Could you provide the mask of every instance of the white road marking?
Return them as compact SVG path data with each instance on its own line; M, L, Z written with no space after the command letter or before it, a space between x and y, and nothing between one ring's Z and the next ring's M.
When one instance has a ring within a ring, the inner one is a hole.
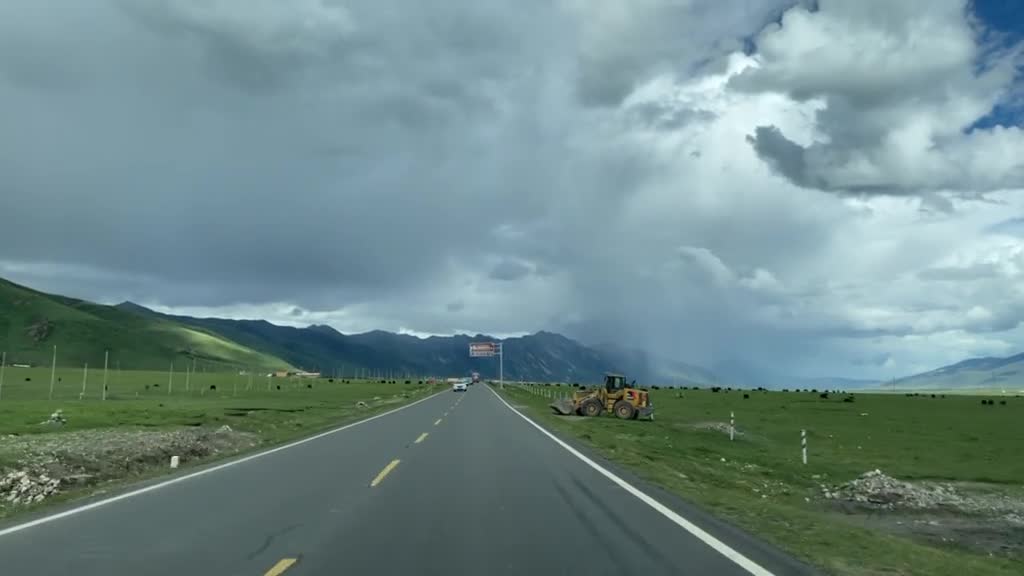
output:
M667 518L716 551L729 559L754 576L775 576L774 574L727 545L658 501L608 470L557 437L513 407L495 391L490 391L509 409L574 456Z
M0 537L64 518L165 487L208 474L233 466L313 441L400 411L425 401L442 393L442 391L430 395L424 398L386 412L293 442L188 474L108 498L87 504L0 530Z

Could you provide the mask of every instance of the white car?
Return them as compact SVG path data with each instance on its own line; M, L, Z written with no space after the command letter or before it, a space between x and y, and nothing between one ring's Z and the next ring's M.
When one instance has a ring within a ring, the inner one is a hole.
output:
M468 385L466 381L460 379L460 381L453 383L453 391L458 392L464 392L468 390Z

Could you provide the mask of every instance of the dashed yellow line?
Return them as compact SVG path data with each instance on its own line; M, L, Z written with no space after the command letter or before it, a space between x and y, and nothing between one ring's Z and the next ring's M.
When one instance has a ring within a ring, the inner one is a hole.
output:
M438 418L434 423L434 426L438 426L442 421L442 418Z
M392 471L400 463L400 459L395 459L390 462L373 480L370 485L371 487L375 487Z
M418 444L422 442L428 436L428 432L423 432L413 443Z
M283 558L267 571L264 576L279 576L282 574L298 561L296 558Z

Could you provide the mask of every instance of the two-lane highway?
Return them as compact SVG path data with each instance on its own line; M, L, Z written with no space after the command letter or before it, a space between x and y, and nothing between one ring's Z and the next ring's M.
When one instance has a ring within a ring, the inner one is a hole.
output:
M805 573L803 566L732 530L730 543L702 530L673 510L532 425L483 384L462 393L446 391L389 414L268 453L152 486L145 492L64 512L64 516L27 526L0 526L0 574L97 576L205 574L223 576L382 574L438 575L605 574L775 575Z

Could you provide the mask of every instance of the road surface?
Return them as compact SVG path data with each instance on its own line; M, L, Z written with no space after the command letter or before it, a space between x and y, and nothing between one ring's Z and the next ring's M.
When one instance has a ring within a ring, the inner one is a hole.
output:
M759 576L808 573L801 565L749 537L690 510L684 504L631 479L629 485L658 498L654 505L645 502L614 480L576 456L511 409L485 385L475 385L467 392L444 392L387 415L265 455L249 459L33 526L0 525L0 573L14 576L209 575L223 576L384 575L674 575ZM700 528L684 528L688 520L707 530L702 540ZM672 520L675 509L687 520Z

